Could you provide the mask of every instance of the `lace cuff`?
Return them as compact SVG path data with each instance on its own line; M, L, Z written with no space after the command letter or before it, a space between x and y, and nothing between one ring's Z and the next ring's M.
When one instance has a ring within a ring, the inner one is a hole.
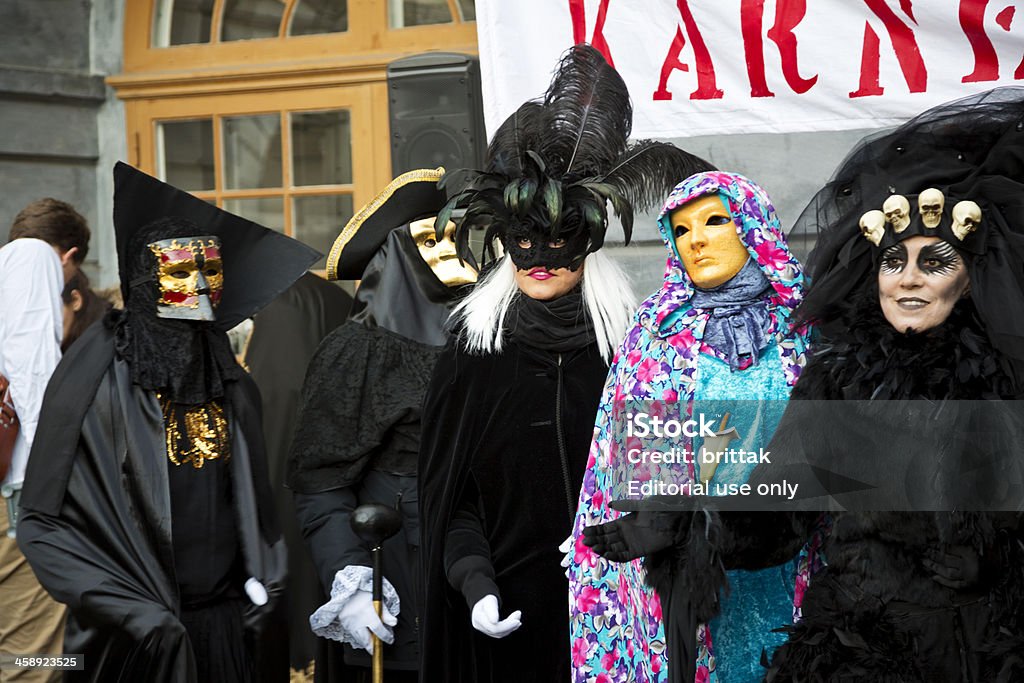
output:
M310 626L315 635L359 647L354 638L343 626L339 618L340 613L348 600L359 591L372 592L372 568L364 566L349 565L336 573L332 586L330 599L309 617ZM382 581L382 589L383 607L394 616L398 616L400 609L400 599L392 584L384 577Z

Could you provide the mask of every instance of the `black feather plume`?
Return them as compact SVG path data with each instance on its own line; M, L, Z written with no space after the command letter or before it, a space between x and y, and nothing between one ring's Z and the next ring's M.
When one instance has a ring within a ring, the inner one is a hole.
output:
M528 151L539 149L543 126L544 109L539 101L528 101L519 107L498 129L492 138L487 151L488 165L493 170L516 176L523 174L525 161Z
M601 53L590 46L580 45L569 50L562 59L555 76L545 96L543 106L547 134L541 141L540 153L548 162L552 175L592 176L609 167L625 148L631 128L632 109L627 88L620 75L607 62Z
M695 173L716 170L710 163L671 144L652 140L641 140L633 143L611 164L602 176L603 182L614 186L636 209L644 210L660 205L673 187Z

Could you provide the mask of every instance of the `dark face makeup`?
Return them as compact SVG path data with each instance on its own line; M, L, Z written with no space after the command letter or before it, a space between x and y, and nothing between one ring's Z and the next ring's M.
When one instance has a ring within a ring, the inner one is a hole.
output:
M890 247L883 252L878 273L880 307L888 322L900 332L916 331L921 332L942 324L948 317L957 301L965 295L969 286L969 277L962 258L950 244L937 237L915 236Z
M157 306L157 317L173 319L211 321L215 319L214 308L219 304L223 289L223 272L220 240L212 235L161 240L147 245L156 259L156 275L160 296Z

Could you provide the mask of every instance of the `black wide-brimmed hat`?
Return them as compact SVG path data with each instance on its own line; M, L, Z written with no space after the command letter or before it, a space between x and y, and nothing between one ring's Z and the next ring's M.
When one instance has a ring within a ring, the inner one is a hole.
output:
M197 225L202 236L212 235L221 239L224 276L223 296L216 310L216 325L225 330L252 316L285 290L322 256L314 249L294 239L228 212L159 180L123 162L117 162L114 168L114 226L122 293L127 302L129 285L128 265L134 256L127 253L132 235L156 221L169 218L185 218Z
M444 168L412 170L397 177L352 217L335 240L327 259L327 280L360 279L364 270L392 230L420 219L436 216L445 204L446 198L444 191L438 188L438 182L445 173Z

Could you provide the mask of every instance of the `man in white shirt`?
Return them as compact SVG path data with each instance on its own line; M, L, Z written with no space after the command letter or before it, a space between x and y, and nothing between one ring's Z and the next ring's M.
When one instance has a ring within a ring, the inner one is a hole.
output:
M17 504L46 386L61 357L60 348L63 326L61 295L64 284L86 257L90 232L86 220L66 203L48 197L31 203L16 216L10 231L8 243L0 249L0 373L10 381L10 394L21 425L8 471L0 486L0 621L0 653L20 655L54 655L62 653L64 618L64 606L52 600L36 579L14 539ZM0 682L57 680L59 672L38 669L0 670Z

